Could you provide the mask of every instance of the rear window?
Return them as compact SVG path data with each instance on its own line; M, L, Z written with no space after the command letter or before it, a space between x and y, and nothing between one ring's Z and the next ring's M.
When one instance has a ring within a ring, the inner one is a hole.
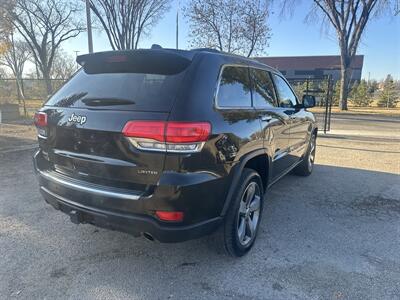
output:
M136 56L134 61L112 63L102 62L87 62L82 69L75 74L70 80L49 99L46 105L50 106L63 107L91 108L98 107L102 109L109 109L153 111L170 111L187 68L188 64L181 64L176 68L177 64L170 60L158 57L158 63L153 63L146 57L146 64Z

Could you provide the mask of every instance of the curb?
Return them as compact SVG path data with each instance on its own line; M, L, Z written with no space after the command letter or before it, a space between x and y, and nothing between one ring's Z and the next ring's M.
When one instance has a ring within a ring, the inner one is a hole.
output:
M338 139L359 140L366 140L383 142L396 143L396 142L400 143L400 138L391 136L384 136L368 135L352 134L354 135L349 134L327 133L318 133L318 137L321 138L334 139Z

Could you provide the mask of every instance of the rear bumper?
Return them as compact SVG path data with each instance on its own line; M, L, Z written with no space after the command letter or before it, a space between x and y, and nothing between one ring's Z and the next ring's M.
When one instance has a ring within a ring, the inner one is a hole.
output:
M73 178L66 178L41 169L41 159L37 152L34 156L33 162L39 181L40 191L47 203L70 216L72 223L87 223L105 228L129 233L137 236L143 234L149 235L160 242L178 242L198 238L211 233L216 230L222 221L222 216L208 216L204 213L202 219L197 221L188 213L189 209L199 211L195 205L203 204L194 196L199 193L200 184L188 184L189 189L185 190L185 198L176 200L168 198L161 198L156 194L145 196L130 190L114 189L92 184L86 184ZM160 221L150 213L155 210L168 210L169 206L173 209L182 210L183 205L186 205L185 217L189 217L182 224L165 222Z
M128 214L124 214L107 211L91 207L86 207L56 194L42 186L40 190L45 200L56 209L61 211L69 215L73 223L89 223L100 227L129 233L137 236L144 233L161 242L169 243L178 242L198 238L211 233L220 225L222 218L218 217L195 224L184 226L173 225L169 226L160 224L151 217Z

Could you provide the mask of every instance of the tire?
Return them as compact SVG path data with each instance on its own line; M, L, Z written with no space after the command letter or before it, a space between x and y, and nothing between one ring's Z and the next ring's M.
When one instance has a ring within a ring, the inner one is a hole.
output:
M218 238L224 249L228 254L234 257L240 257L246 254L251 249L255 242L261 218L263 206L263 197L264 193L263 188L262 181L258 173L251 169L244 168L238 186L232 200L231 206L226 215L223 223L220 229L220 233Z
M293 173L300 176L308 176L312 173L314 165L315 156L316 150L316 135L317 134L313 133L310 139L309 145L307 151L307 152L302 161L299 165L294 168Z

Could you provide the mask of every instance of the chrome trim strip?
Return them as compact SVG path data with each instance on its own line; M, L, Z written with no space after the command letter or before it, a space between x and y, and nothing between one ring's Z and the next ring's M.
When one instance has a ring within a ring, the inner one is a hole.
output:
M131 194L115 192L85 186L73 183L60 178L57 178L51 175L45 173L39 170L39 174L48 180L60 184L69 188L74 189L80 191L87 192L98 195L106 197L111 197L129 200L137 200L141 197L139 195L135 195Z
M164 149L148 148L143 147L138 144L142 141L147 142L157 142L166 146L167 145L173 145L175 144L171 143L160 142L150 139L141 138L127 137L128 141L136 148L142 151L156 152L167 153L175 153L180 154L178 153L185 154L196 153L201 152L205 144L205 142L200 142L188 143L186 144L196 145L196 148L192 150L173 150L165 148ZM186 143L177 143L175 145L180 144L184 145Z
M288 155L289 153L289 151L283 151L285 152L281 152L274 156L273 160L271 161L275 161L280 159Z
M55 149L53 151L54 154L69 158L81 160L88 161L88 160L94 163L109 164L120 166L136 167L137 165L133 163L126 161L121 160L112 158L107 158L95 155L90 155L81 153L77 153L63 150Z

